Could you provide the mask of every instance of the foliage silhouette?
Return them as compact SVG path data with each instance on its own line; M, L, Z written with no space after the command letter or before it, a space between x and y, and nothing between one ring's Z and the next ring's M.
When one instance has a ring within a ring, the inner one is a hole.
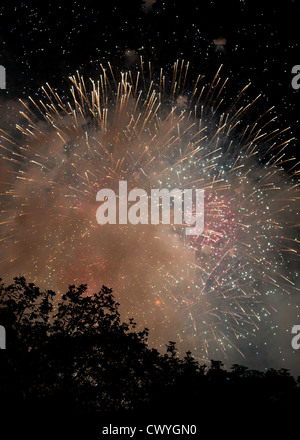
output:
M32 283L27 283L24 277L17 277L11 285L0 284L0 324L5 326L7 333L7 350L1 350L0 388L2 404L6 413L21 414L29 420L32 413L42 421L55 411L55 419L73 420L73 427L77 416L88 418L90 427L110 418L137 417L155 416L164 423L177 417L183 420L198 421L214 410L225 415L229 411L241 416L247 414L255 408L256 414L281 413L300 398L299 382L285 369L260 372L235 363L228 372L221 361L211 360L210 365L200 365L188 351L183 359L178 356L175 342L170 342L164 355L147 346L148 329L137 331L133 318L127 323L121 322L118 304L115 300L111 289L104 286L92 296L87 295L87 286L70 286L67 292L60 297L50 290L41 290Z

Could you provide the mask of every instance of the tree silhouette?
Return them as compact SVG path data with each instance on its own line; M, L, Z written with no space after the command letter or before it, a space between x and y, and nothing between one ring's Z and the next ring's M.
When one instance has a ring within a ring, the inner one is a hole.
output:
M147 346L148 329L139 332L133 318L127 323L121 322L118 304L115 300L111 289L103 286L99 292L92 295L87 295L87 286L70 286L67 292L60 297L50 290L41 290L32 283L27 283L24 277L17 277L11 285L0 284L0 322L7 330L7 350L1 350L0 379L0 389L3 409L2 414L20 414L28 421L34 413L34 421L47 419L55 410L55 419L72 420L78 429L77 420L88 419L90 427L110 418L135 417L157 416L163 423L174 422L174 416L183 420L199 420L215 411L219 418L230 412L242 417L255 409L257 418L261 413L265 418L268 408L272 413L281 412L300 398L299 384L286 369L270 369L263 373L235 363L228 372L221 361L213 360L202 366L188 351L182 359L178 354L175 342L170 341L164 354Z

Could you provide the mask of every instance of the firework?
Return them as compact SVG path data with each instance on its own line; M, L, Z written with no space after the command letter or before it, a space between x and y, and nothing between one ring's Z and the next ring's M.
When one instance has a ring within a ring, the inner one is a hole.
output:
M298 198L295 180L298 171L292 158L287 158L285 150L291 140L285 136L289 130L277 131L269 108L252 121L248 111L256 106L258 97L249 101L246 92L248 85L231 101L226 102L227 79L222 81L219 70L210 84L202 85L203 78L198 76L192 84L189 74L189 64L177 61L170 72L153 72L150 63L146 70L142 59L140 68L133 72L121 72L102 66L98 79L86 81L78 74L70 78L72 85L69 99L63 98L48 85L43 89L44 99L22 101L24 122L17 126L18 134L2 132L1 149L1 169L5 170L1 194L2 255L1 274L6 282L19 273L39 285L63 293L69 284L88 284L89 294L105 285L113 288L121 307L122 316L135 318L139 325L150 328L150 343L158 348L174 338L183 349L193 348L199 356L207 357L217 346L224 351L233 346L240 350L239 339L255 333L273 309L268 303L268 295L295 290L295 277L288 266L298 252L295 233ZM99 225L96 220L96 194L102 187L117 191L120 180L127 180L128 190L143 188L149 193L152 188L205 189L205 220L203 232L198 236L186 236L185 225Z

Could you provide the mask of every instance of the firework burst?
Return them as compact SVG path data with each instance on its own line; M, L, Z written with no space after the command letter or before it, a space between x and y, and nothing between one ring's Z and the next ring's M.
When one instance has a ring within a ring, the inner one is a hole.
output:
M286 158L285 149L291 140L275 128L270 109L249 123L249 109L255 106L258 98L248 101L245 87L232 101L225 103L227 79L222 80L218 71L210 84L202 86L203 77L198 76L192 86L189 76L189 63L176 61L170 74L161 71L156 74L142 62L139 71L122 73L101 65L100 79L86 81L78 74L71 78L72 86L69 99L63 98L48 85L43 90L45 98L37 102L31 98L22 103L25 122L17 126L18 134L2 132L1 149L1 169L5 170L1 194L2 255L1 268L2 277L7 281L19 273L42 286L63 292L69 284L87 283L91 294L103 284L113 288L124 316L135 317L139 324L150 328L150 343L159 348L170 339L176 339L184 350L192 348L201 356L209 356L217 346L223 350L233 346L240 350L239 338L255 333L272 310L267 299L270 294L287 293L294 289L295 277L287 265L296 257L298 244L295 233L298 203L296 179L297 170L293 158ZM142 188L148 191L153 188L205 189L205 228L199 236L185 236L185 225L99 225L96 221L96 192L103 187L117 191L120 179L128 181L128 189ZM283 163L290 164L285 172Z

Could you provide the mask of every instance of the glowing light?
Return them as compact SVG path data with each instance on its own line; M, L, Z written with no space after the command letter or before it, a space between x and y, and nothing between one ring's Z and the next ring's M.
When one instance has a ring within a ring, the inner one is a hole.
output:
M199 356L207 356L214 350L240 347L233 343L257 331L264 316L269 316L272 308L268 303L268 295L278 292L288 293L294 288L295 275L288 264L298 252L299 242L294 238L299 196L295 179L298 173L291 157L290 171L284 172L282 165L287 162L285 150L291 139L284 139L285 131L277 131L269 109L250 122L249 109L255 106L258 98L250 101L245 94L248 85L230 102L226 104L226 87L228 79L222 80L219 70L210 84L203 87L199 76L192 85L189 75L189 63L176 61L170 74L147 72L142 59L140 72L114 72L110 64L102 70L98 80L85 81L80 75L72 77L71 98L63 98L48 85L44 88L45 100L23 102L25 123L17 126L18 133L1 133L1 170L5 170L1 193L2 256L1 273L5 281L10 281L12 276L22 274L39 285L63 292L69 284L88 283L90 294L104 284L114 289L125 317L134 317L140 325L150 328L150 343L158 347L176 338L183 350L195 349ZM99 225L96 221L96 192L105 186L116 191L120 180L128 181L128 189L143 188L148 192L152 188L205 189L205 225L200 236L186 236L183 225Z

